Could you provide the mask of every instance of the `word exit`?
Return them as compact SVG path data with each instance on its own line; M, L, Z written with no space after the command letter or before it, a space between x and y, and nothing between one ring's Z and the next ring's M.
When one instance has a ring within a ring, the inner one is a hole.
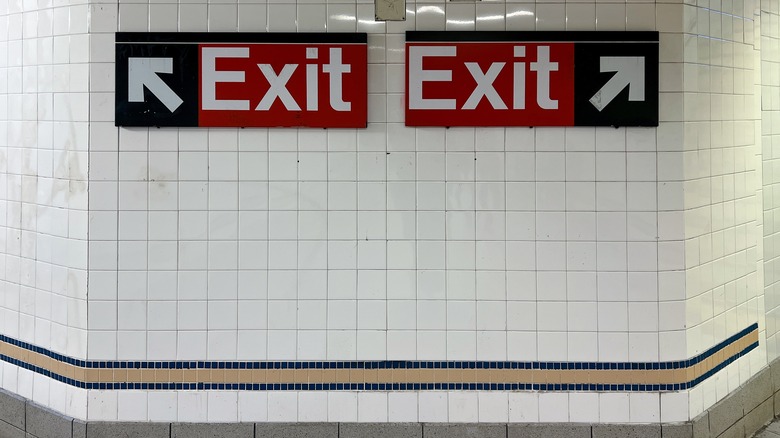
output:
M267 33L263 34L181 33L117 33L117 94L116 125L121 126L277 127L365 127L367 122L367 53L366 34L347 34Z
M658 126L658 34L654 32L444 32L410 31L406 33L406 126Z

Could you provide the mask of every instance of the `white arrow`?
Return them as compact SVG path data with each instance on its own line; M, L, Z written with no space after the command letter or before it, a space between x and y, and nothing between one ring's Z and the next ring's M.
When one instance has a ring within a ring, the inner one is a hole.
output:
M627 86L629 86L629 101L645 101L645 57L600 57L600 72L617 72L589 101L600 112Z
M128 98L129 102L144 102L144 87L148 88L150 92L156 96L172 113L184 102L156 73L164 73L169 74L173 73L173 58L129 58L128 75Z

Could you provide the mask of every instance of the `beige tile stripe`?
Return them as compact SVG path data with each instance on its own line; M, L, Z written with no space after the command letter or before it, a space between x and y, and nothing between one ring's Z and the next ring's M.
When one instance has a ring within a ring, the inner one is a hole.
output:
M256 370L176 369L88 369L68 364L0 341L0 354L25 362L77 381L93 383L232 383L263 384L284 383L288 384L345 383L510 383L537 384L673 384L689 382L709 371L724 361L758 341L758 331L754 330L696 365L687 368L660 370L546 370L504 369L292 369Z

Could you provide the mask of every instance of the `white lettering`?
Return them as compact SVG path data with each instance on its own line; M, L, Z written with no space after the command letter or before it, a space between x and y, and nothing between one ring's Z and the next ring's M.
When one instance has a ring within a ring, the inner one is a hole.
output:
M319 94L318 87L318 64L306 64L306 88L307 92L306 101L306 109L309 111L318 111L318 105ZM318 48L314 48L306 48L306 59L318 59Z
M477 63L469 62L465 64L467 68L476 82L476 86L464 105L462 109L475 109L481 100L483 96L487 98L491 105L495 109L507 109L507 107L493 86L493 83L506 63L502 62L498 62L492 63L487 72L483 72Z
M269 83L270 87L262 99L257 106L255 110L269 110L274 101L279 98L287 110L292 111L300 111L301 109L286 87L286 85L293 73L299 64L285 64L278 76L274 71L270 64L258 64L258 66Z
M456 47L452 46L410 46L409 51L408 80L409 82L409 109L456 109L456 99L423 99L423 84L428 81L447 82L452 81L452 70L423 70L423 58L427 56L456 56Z
M337 111L351 111L351 102L343 102L343 96L342 75L345 73L350 73L351 69L350 65L342 63L342 48L330 48L330 59L329 63L323 66L323 71L329 75L330 81L330 104L333 109Z
M558 71L558 62L550 62L550 46L537 46L537 61L530 64L530 69L538 73L537 80L537 102L540 107L544 109L558 109L558 101L550 99L550 72L554 71Z
M249 48L243 47L230 48L218 47L208 47L202 49L202 110L249 110L250 104L248 100L216 100L216 84L222 82L245 82L245 72L241 71L216 71L216 58L249 58Z
M526 62L514 62L513 101L513 109L525 109L525 102L526 70ZM517 58L521 58L525 57L525 46L514 46L514 56Z

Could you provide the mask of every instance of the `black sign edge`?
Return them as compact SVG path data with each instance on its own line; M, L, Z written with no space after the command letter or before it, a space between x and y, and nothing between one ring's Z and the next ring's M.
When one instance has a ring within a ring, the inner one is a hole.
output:
M296 32L115 32L115 44L150 43L203 43L207 44L216 43L322 43L367 44L367 33L355 32L304 32L300 33Z
M655 46L656 56L660 56L660 32L656 31L405 31L406 43L415 42L449 42L453 43L466 42L554 42L582 44L593 43L636 44L651 44ZM573 125L478 125L452 125L460 127L486 128L495 127L527 128L546 127L555 127L566 128L570 127L615 128L656 128L661 124L660 113L660 98L659 104L655 109L655 115L653 119L623 124L619 123L597 123L577 124L576 113ZM404 126L416 128L433 127L451 127L443 125L409 124L404 120ZM655 91L660 94L660 78ZM408 82L404 85L408 90Z
M660 39L660 33L656 31L406 31L406 42L535 42L539 41L550 42L573 42L577 43L600 42L628 43L633 42L653 42L658 43Z

